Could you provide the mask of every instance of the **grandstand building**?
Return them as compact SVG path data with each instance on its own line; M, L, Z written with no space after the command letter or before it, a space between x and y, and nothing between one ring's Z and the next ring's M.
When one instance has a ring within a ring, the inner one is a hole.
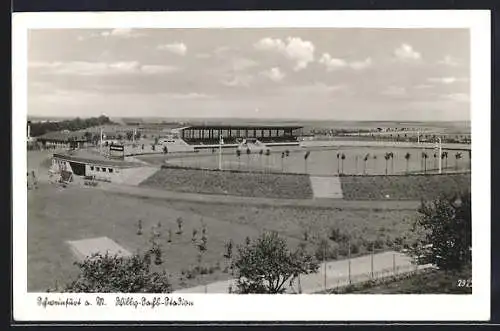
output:
M176 129L175 131L182 140L191 145L210 145L208 146L218 145L220 137L222 137L225 145L237 145L244 141L251 141L257 143L264 143L269 146L276 145L299 145L299 138L302 134L302 126L272 125L255 126L247 125L197 125L195 126L188 126Z

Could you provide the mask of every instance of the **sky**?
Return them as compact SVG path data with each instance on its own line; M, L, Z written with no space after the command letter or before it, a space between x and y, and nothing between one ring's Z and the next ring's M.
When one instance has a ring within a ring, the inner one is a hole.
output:
M105 114L111 117L221 118L358 120L461 121L470 119L470 38L468 29L349 29L345 28L217 29L78 29L30 30L28 42L28 116L74 116L87 117Z

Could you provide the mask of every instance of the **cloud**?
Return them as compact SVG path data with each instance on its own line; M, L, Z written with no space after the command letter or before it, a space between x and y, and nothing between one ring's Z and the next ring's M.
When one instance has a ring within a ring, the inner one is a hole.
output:
M274 67L269 70L261 72L261 76L262 75L266 77L275 82L278 82L284 79L285 75L278 67Z
M328 95L333 94L338 95L339 92L349 92L349 87L343 84L333 85L329 85L322 82L316 82L311 84L301 85L287 86L283 87L282 91L286 93L299 94L305 94L309 96L314 94L317 95Z
M403 96L407 94L406 88L402 87L394 86L390 86L381 92L383 95L394 96L394 97Z
M196 54L195 57L200 59L204 59L211 58L211 54L207 53L198 53L200 54Z
M350 62L349 65L352 69L357 70L362 70L367 68L371 66L372 65L372 61L371 57L366 59L362 61L358 61Z
M302 39L298 37L289 37L284 41L280 39L274 39L268 37L260 40L254 44L254 47L259 50L277 52L285 56L295 62L294 70L299 71L306 68L308 64L314 61L314 55L315 47L313 43Z
M136 61L108 62L95 62L73 61L71 62L34 62L29 64L29 68L47 70L49 74L62 75L74 75L91 76L108 75L131 74L162 74L175 72L179 70L178 68L172 66L158 65L143 65Z
M428 80L429 82L445 84L452 84L458 82L465 82L468 80L465 78L447 77L439 77L437 78L429 78Z
M459 65L460 64L458 60L448 55L446 56L445 56L443 60L439 61L439 64L444 64L442 65L450 66L454 67Z
M105 31L100 34L101 36L106 37L128 38L133 38L138 37L143 35L138 33L133 30L134 29L128 28L118 28L109 31Z
M211 99L215 96L202 93L198 93L192 92L190 93L165 93L159 94L162 96L173 99L191 100L196 99Z
M416 85L415 88L418 89L428 89L433 87L433 85L427 84L418 84L420 85Z
M249 75L238 75L236 76L235 76L230 79L222 81L222 84L226 86L233 87L248 87L253 80L253 78Z
M362 70L367 68L372 65L372 58L367 58L362 61L355 61L349 62L343 59L334 58L328 53L324 53L321 57L318 62L321 64L325 65L328 71L332 71L334 70L346 68L350 68L354 70Z
M258 63L250 59L246 58L237 58L232 60L232 66L233 70L238 71L240 71L257 66L259 64Z
M406 61L416 60L420 60L421 59L421 55L419 52L415 51L411 45L404 43L394 50L394 54L398 59Z
M345 60L331 57L331 55L327 53L324 53L319 60L319 64L320 63L326 66L329 71L346 67L348 65L346 61Z
M163 50L168 51L175 54L183 56L184 55L187 53L187 47L184 43L180 43L176 42L177 43L159 45L157 48L160 50Z
M468 102L470 101L470 97L468 94L464 93L451 93L453 94L449 94L443 95L443 97L444 99L456 102Z

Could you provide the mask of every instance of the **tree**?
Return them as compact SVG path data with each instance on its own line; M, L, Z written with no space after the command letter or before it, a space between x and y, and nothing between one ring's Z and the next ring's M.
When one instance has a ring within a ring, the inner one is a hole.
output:
M126 134L126 139L129 141L131 141L134 135L133 132L129 131L127 131Z
M455 168L458 172L458 165L459 159L463 158L462 157L462 153L461 152L457 152L455 155Z
M370 155L368 152L364 157L363 159L364 163L363 175L364 174L366 174L366 168L367 162L370 156Z
M241 151L238 147L238 149L236 149L236 155L238 159L238 171L240 168L240 161Z
M163 153L166 154L168 153L168 150L167 146L163 146Z
M426 152L422 152L422 157L424 168L424 173L426 173L427 167L427 162L428 154Z
M389 174L388 173L388 161L390 158L390 153L388 153L386 152L384 156L386 162L385 163L385 175Z
M150 257L147 253L143 255L139 254L135 254L131 257L125 257L113 256L106 253L105 255L99 254L95 254L87 258L82 262L76 262L80 272L77 278L65 286L62 292L97 293L167 293L171 292L171 287L165 269L161 272L152 271Z
M341 155L341 173L344 174L344 161L346 158L345 154L343 152Z
M464 192L451 196L439 198L433 201L428 202L422 201L421 206L418 211L420 215L415 221L411 232L422 233L421 239L415 247L411 249L411 253L416 259L418 263L422 264L431 263L444 270L457 270L471 263L472 254L471 250L472 242L471 201L471 196L470 192Z
M182 232L183 219L180 217L178 217L176 221L177 222L178 230L176 233L177 234L182 234L183 230Z
M405 155L406 165L406 173L409 173L409 161L411 157L411 155L408 151Z
M310 151L307 151L304 155L304 162L305 166L304 170L306 171L303 171L307 174L308 173L307 168L307 160L310 154Z
M391 152L389 154L391 161L391 173L394 174L394 154L395 153Z
M245 246L239 247L238 251L238 255L235 260L234 266L237 272L238 278L237 286L240 293L264 293L271 294L284 293L285 289L285 283L300 274L308 274L317 272L319 266L316 260L303 250L298 250L291 252L288 247L286 240L278 236L276 232L264 233L254 241Z
M90 142L92 139L92 133L87 131L84 133L84 137L86 142Z
M248 146L246 150L247 158L247 169L251 168L250 167L250 158L251 150Z
M445 161L445 164L444 169L448 168L447 167L448 153L449 152L446 151L442 152L441 158Z

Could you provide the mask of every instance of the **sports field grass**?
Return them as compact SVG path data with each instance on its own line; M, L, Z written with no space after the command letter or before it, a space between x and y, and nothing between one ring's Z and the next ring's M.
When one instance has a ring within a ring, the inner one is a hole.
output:
M277 208L271 207L181 202L155 199L141 199L130 196L120 196L94 188L70 186L62 190L48 184L41 184L37 190L30 191L28 197L28 291L46 290L57 282L61 284L75 276L77 271L73 265L74 257L65 241L106 236L131 252L147 249L149 236L153 226L160 222L162 231L162 244L165 249L164 265L171 277L173 288L189 287L231 277L223 271L225 262L223 257L224 245L231 238L236 245L242 244L247 236L253 239L263 230L275 230L285 237L292 247L296 247L302 238L304 229L308 229L311 243L328 235L329 228L336 228L357 238L378 238L383 248L387 239L399 236L409 228L409 221L417 213L413 210L384 210L370 209L296 208ZM197 229L199 240L203 221L207 225L208 249L204 254L201 264L207 267L220 265L220 269L196 279L180 279L181 272L198 265L197 257L198 251L191 239L193 229ZM183 218L183 234L176 234L178 217ZM138 220L142 220L144 233L140 236L136 234ZM168 243L168 229L172 230L172 242ZM360 250L366 250L360 241Z
M308 175L272 174L266 174L222 171L211 171L184 169L165 168L160 170L144 181L139 185L148 187L164 189L181 192L191 192L211 194L224 194L242 196L284 198L304 199L312 197L312 190L310 181Z
M435 171L439 168L439 160L438 151L431 149L393 147L358 147L339 146L302 148L293 146L291 147L270 147L270 155L260 154L254 152L249 155L243 149L240 156L236 156L236 149L225 149L222 158L223 170L238 170L265 171L297 173L306 173L316 175L335 175L342 173L351 175L360 174L382 175L386 173L391 174L419 173ZM219 165L219 158L217 150L212 154L208 150L198 154L179 157L168 155L143 156L142 160L163 165L165 161L172 165L217 169ZM442 171L464 171L469 169L469 155L467 151L442 150L448 153L448 157L442 160ZM393 153L393 158L385 160L385 153ZM425 150L428 157L423 163L422 154ZM282 158L282 152L289 150L289 155ZM306 151L310 151L306 162L304 158ZM456 153L460 153L461 157L456 160ZM404 157L408 152L410 155L408 160ZM345 156L343 161L341 155Z

